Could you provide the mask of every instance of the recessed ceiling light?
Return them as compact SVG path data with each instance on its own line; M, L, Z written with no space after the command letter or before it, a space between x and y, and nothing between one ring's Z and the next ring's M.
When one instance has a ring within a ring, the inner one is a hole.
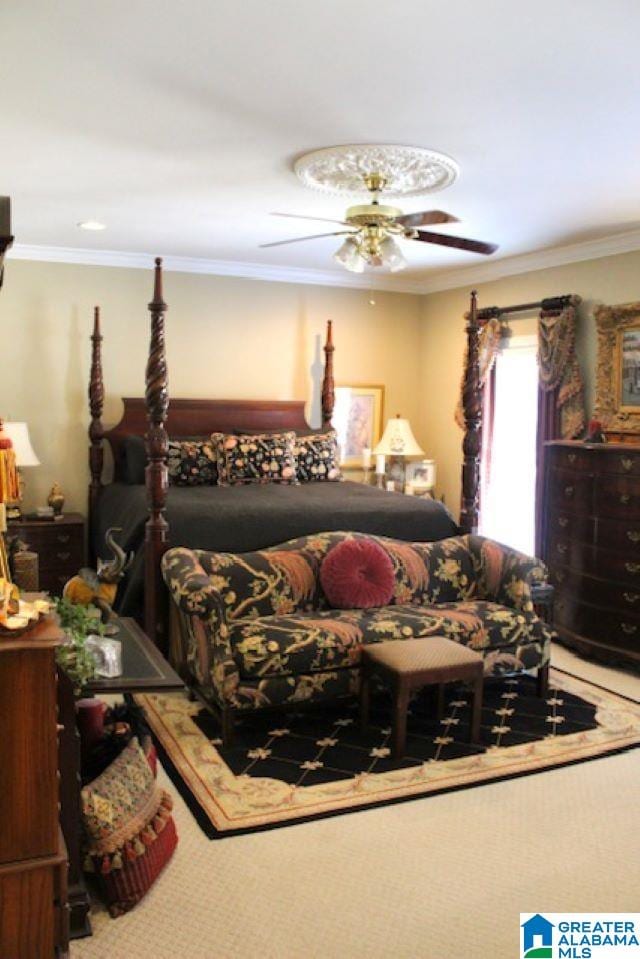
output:
M94 231L101 231L106 229L106 224L96 220L87 220L87 221L78 222L77 226L83 230Z

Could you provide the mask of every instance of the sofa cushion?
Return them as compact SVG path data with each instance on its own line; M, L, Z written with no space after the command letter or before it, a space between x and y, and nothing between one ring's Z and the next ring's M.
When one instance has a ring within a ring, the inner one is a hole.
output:
M325 557L320 568L320 578L323 590L332 608L347 609L381 607L389 604L393 595L395 581L394 568L388 553L374 540L368 539L347 540L334 546Z
M230 642L241 676L255 678L276 675L290 675L358 665L361 645L395 639L400 640L432 635L442 635L467 645L483 654L508 647L546 641L545 625L532 614L486 601L471 601L431 606L395 606L372 610L316 611L238 621L231 627Z

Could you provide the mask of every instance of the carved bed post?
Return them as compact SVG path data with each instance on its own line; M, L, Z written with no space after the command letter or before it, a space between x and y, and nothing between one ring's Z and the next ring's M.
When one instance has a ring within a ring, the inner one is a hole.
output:
M168 481L167 465L168 435L165 426L169 403L164 331L166 305L162 295L162 258L156 258L154 292L153 298L148 307L151 314L151 335L146 374L146 400L148 427L145 439L147 452L146 482L149 517L145 528L145 628L148 636L165 652L169 641L166 634L165 597L160 566L161 559L168 546L168 525L165 516Z
M102 486L103 455L103 442L104 430L101 418L103 410L104 396L104 389L101 352L102 336L100 326L100 309L97 305L94 309L94 324L91 339L92 346L89 391L88 390L91 419L88 432L90 441L89 458L90 475L89 504L90 553L95 560L94 545L92 540L97 504Z
M477 294L474 289L471 293L471 303L466 330L468 342L466 367L464 372L463 391L463 406L465 429L463 444L462 488L460 526L463 533L476 533L478 527L481 443L482 431L482 393L480 381L479 352L479 339L480 327L477 315Z
M324 346L325 362L321 396L322 420L322 428L329 428L331 425L335 401L335 389L333 371L333 357L334 349L332 334L332 320L327 320L327 328L326 341Z

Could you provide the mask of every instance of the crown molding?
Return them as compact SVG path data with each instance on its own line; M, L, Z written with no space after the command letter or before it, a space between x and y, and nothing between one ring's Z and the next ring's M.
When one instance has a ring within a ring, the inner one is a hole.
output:
M543 249L529 253L485 262L472 267L466 267L444 272L436 272L421 282L421 293L428 294L488 282L506 277L555 267L592 259L596 259L640 250L640 229L623 233L564 246Z
M222 260L173 256L163 257L164 271L233 277L275 282L423 295L494 281L501 278L640 250L640 229L624 233L481 263L474 266L433 273L422 279L391 274L363 274ZM152 269L154 254L31 245L17 243L8 252L5 258L81 265L115 267L130 269Z
M178 272L244 278L272 282L372 290L419 295L423 292L421 281L385 274L354 274L343 272L232 261L166 255L163 259L164 272ZM93 266L116 267L130 269L152 269L155 254L76 248L32 245L17 243L13 247L8 255L10 259Z

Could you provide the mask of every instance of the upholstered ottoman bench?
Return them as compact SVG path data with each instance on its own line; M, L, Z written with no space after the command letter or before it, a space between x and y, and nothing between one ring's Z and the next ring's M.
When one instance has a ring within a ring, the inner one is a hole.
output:
M369 719L370 685L373 675L377 676L391 686L394 698L392 756L396 761L402 758L405 752L407 711L411 693L428 685L438 685L438 716L442 717L444 684L455 681L472 683L473 697L470 724L470 740L475 743L479 742L483 684L483 657L467 647L441 636L433 636L399 642L389 641L363 647L361 657L360 720L363 731L367 727Z

